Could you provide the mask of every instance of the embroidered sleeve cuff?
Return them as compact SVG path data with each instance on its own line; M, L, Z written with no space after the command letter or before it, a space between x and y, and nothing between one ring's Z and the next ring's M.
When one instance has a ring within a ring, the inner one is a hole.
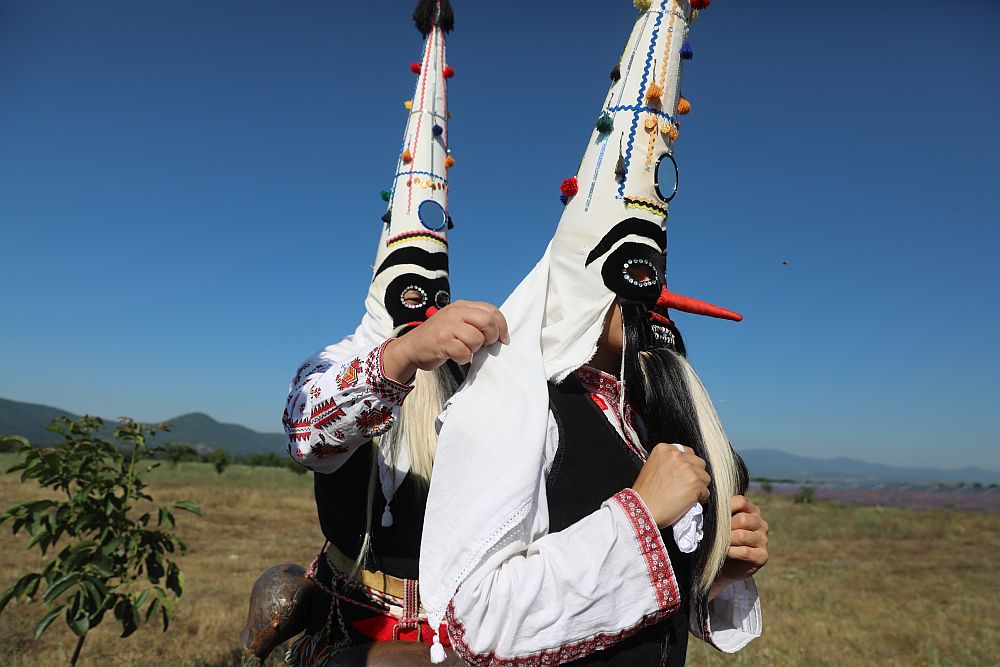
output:
M762 631L762 620L759 596L753 578L747 577L726 587L708 606L708 613L700 620L692 612L691 619L691 632L722 652L733 653L742 649L754 639L760 636Z
M651 514L641 497L631 489L624 489L611 497L611 504L617 505L624 513L631 524L639 551L645 561L651 585L659 610L672 614L679 607L680 599L677 582L668 554L661 535Z
M385 376L383 369L383 357L384 349L392 339L389 339L373 348L367 356L365 367L366 380L371 391L387 402L391 403L396 406L400 406L413 388L413 385L400 383Z

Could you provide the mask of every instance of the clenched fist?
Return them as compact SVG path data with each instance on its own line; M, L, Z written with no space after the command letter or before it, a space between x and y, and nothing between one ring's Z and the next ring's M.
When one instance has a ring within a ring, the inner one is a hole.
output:
M709 486L711 479L706 470L706 463L687 446L681 452L675 446L661 443L654 447L635 482L632 488L644 501L661 529L672 525L689 510L696 501L703 502L709 498Z
M507 345L509 339L506 320L497 307L484 302L456 301L436 312L422 324L400 338L394 339L385 347L383 354L383 371L389 378L406 383L412 380L417 370L434 370L450 360L460 364L469 363L476 351L499 341Z

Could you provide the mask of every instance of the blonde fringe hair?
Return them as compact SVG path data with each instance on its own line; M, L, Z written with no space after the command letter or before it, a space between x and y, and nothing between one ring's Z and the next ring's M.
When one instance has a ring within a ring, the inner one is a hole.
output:
M732 449L713 404L701 380L685 357L672 351L668 351L681 367L695 413L702 441L714 484L715 532L711 551L708 555L698 583L698 591L704 595L708 594L726 559L731 537L731 498L738 493L737 463ZM648 353L640 351L640 364L643 370L643 377L648 389L649 378L646 372L646 360Z
M441 412L445 403L457 390L458 382L446 365L432 371L418 370L413 383L413 389L403 403L398 417L390 430L372 441L373 453L369 477L366 505L365 533L359 553L349 577L354 581L365 567L371 548L373 510L376 494L382 491L378 475L378 449L388 447L390 464L395 467L400 447L406 444L410 463L410 474L423 492L429 487L437 443L436 419Z

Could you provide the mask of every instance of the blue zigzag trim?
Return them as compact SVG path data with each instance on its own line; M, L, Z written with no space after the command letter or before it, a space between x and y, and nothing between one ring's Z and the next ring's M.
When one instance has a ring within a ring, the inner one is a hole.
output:
M610 113L614 113L620 111L628 111L636 113L650 113L662 118L664 118L676 124L675 118L671 115L663 111L646 106L634 105L629 106L621 105L622 106L609 107L605 110Z
M661 2L661 12L657 12L648 53L645 62L638 96L635 106L640 108L646 90L659 30L663 14L662 13L663 2ZM623 197L627 180L627 176L638 122L639 113L634 113L630 129L624 157L626 170L626 174L619 184L618 196Z

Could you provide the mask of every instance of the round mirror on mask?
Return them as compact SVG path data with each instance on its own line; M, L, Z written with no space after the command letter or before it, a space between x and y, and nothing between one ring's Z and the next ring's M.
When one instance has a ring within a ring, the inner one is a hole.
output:
M670 153L665 153L659 159L656 166L654 185L658 197L665 202L670 202L677 193L679 177L679 171L676 162Z
M420 220L424 227L432 231L442 231L447 225L447 215L443 207L437 202L433 200L426 200L418 206L418 215Z

